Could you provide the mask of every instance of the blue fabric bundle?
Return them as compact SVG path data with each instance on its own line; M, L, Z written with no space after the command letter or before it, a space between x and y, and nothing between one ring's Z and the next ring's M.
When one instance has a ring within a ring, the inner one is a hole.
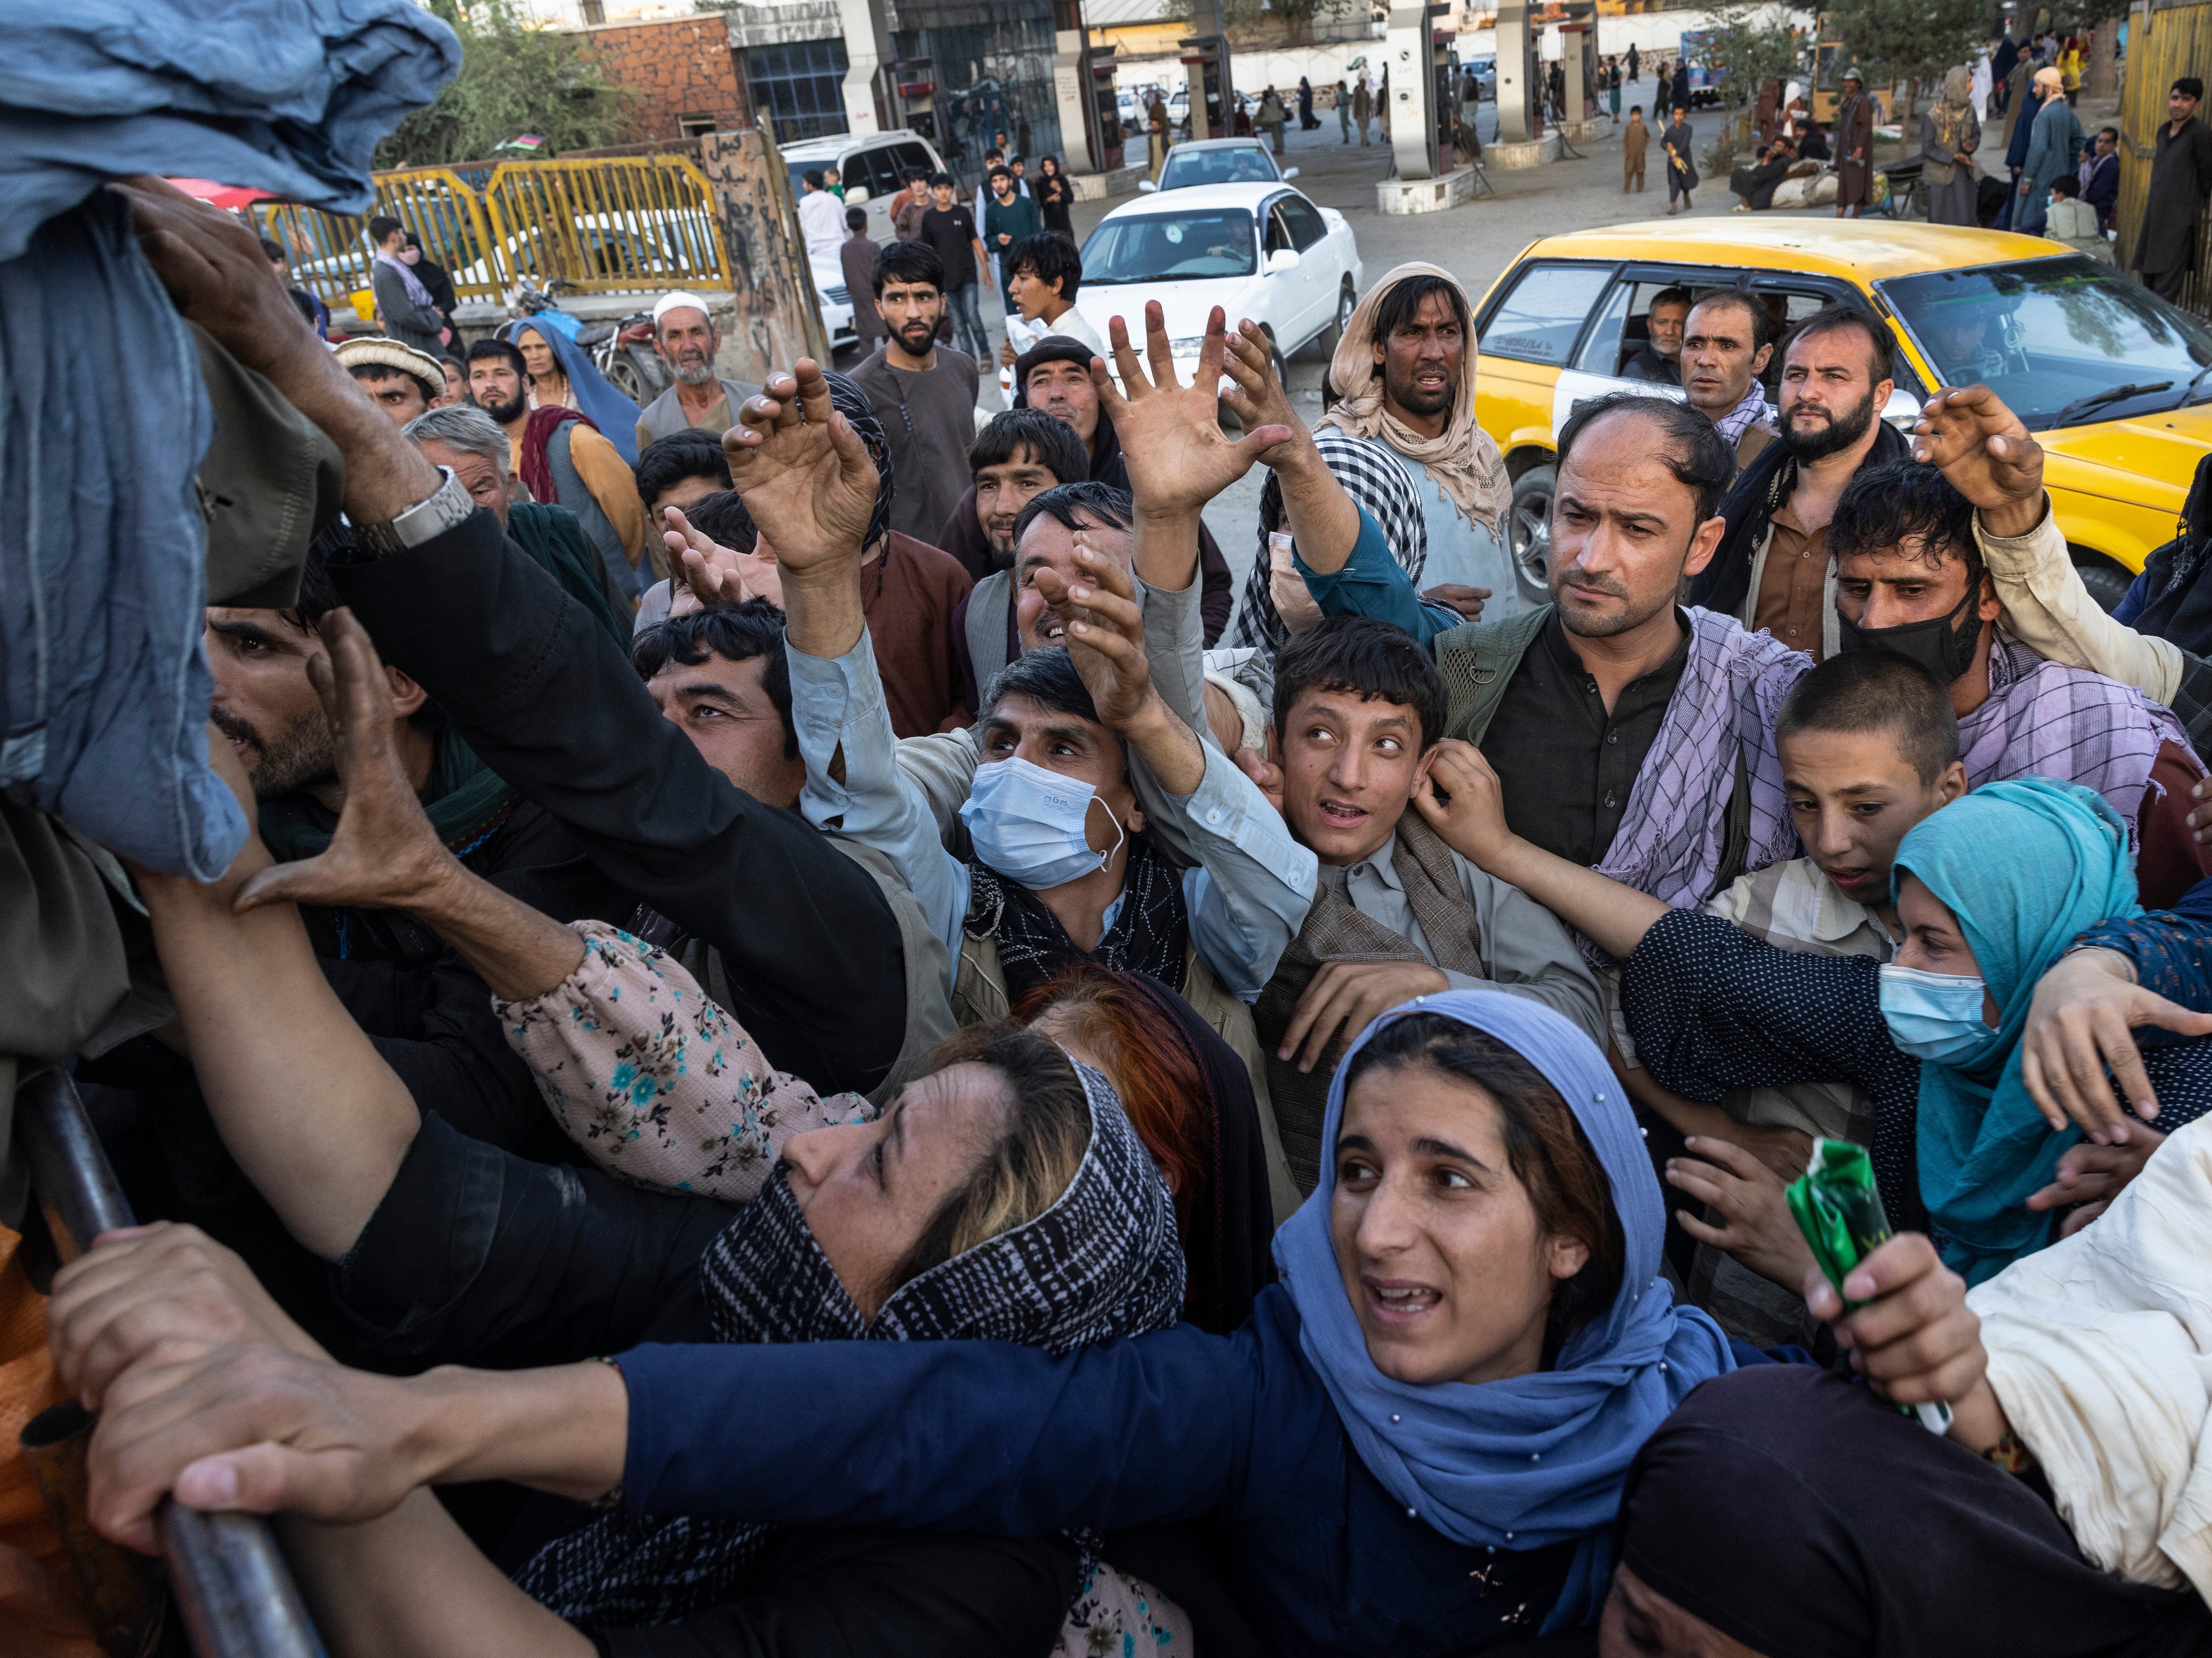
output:
M212 683L202 652L205 531L193 480L214 429L193 342L133 237L126 203L99 187L107 176L152 171L270 189L313 204L354 211L369 205L372 149L408 108L428 101L459 67L459 46L444 23L404 0L81 0L0 22L0 787L126 858L160 872L214 879L245 842L244 815L207 762L204 732Z
M213 179L225 185L264 189L309 205L356 214L369 208L373 149L410 109L428 103L460 68L460 46L450 27L413 0L73 0L61 6L9 6L0 36L0 261L20 255L38 224L78 203L106 178L142 173Z

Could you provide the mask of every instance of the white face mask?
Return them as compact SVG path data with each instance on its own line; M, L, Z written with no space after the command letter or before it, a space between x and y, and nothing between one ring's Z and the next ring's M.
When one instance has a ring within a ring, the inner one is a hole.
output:
M1098 800L1095 788L1016 756L981 765L960 813L979 860L991 870L1034 891L1056 887L1109 867L1125 838L1115 819L1116 845L1102 854L1088 846L1087 812Z

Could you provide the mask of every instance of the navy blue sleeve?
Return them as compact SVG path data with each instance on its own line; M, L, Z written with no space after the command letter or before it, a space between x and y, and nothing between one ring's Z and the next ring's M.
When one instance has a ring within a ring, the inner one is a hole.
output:
M2136 966L2138 981L2146 988L2195 1011L2212 1011L2212 878L2190 887L2170 910L2153 911L2130 920L2107 920L2090 929L2075 939L2075 946L2111 950L2126 957Z
M1397 562L1376 520L1361 506L1358 538L1343 567L1330 574L1316 573L1299 557L1294 563L1315 602L1326 616L1354 615L1392 623L1425 644L1440 634L1465 624L1467 618L1457 611L1422 599L1405 568Z
M2150 598L2148 574L2145 572L2136 574L2121 601L2112 612L2112 619L2121 624L2132 627Z
M1261 1382L1258 1345L1249 1329L1220 1338L1188 1326L1058 1357L1006 1343L941 1341L641 1346L620 1357L630 1412L623 1491L632 1511L791 1524L884 1525L1030 1538L1071 1526L1114 1529L1194 1518L1213 1508L1244 1484Z

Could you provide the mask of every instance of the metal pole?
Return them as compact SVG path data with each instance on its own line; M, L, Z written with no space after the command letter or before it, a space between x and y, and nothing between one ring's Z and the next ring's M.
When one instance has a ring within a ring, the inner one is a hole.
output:
M324 1658L325 1649L265 1521L252 1515L202 1513L165 1501L156 1516L172 1585L198 1658ZM136 1224L131 1209L68 1074L50 1067L21 1085L16 1092L15 1126L30 1158L33 1177L58 1253L66 1262L83 1253L100 1231Z

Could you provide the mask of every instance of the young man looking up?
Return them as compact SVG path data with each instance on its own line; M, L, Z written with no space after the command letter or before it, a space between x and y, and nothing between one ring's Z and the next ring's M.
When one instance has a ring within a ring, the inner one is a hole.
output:
M389 419L401 428L446 398L444 372L435 358L393 340L366 337L344 342L333 354Z
M974 213L954 199L955 184L950 173L939 171L930 181L933 206L922 216L919 238L937 254L942 272L943 292L955 319L962 347L978 365L989 359L988 342L981 324L977 288L981 271L989 267Z
M1861 469L1902 462L1909 450L1905 436L1881 417L1893 389L1893 337L1885 322L1853 303L1827 307L1796 324L1782 342L1778 417L1782 440L1752 457L1722 508L1729 526L1716 555L1690 587L1689 603L1735 616L1748 629L1766 631L1783 643L1820 659L1839 648L1828 528L1838 499Z
M672 368L674 383L643 409L635 426L635 445L641 452L653 442L690 428L717 434L729 429L745 399L759 392L757 384L720 378L714 371L720 337L703 297L678 289L661 295L652 309L655 351Z
M890 520L893 530L933 545L959 504L979 388L978 367L969 356L939 343L938 329L946 308L943 262L927 240L896 241L875 252L869 282L886 330L883 351L866 357L849 377L864 392L883 423L899 482Z
M398 219L381 216L371 218L367 230L376 250L370 271L376 309L386 332L401 343L434 357L452 339L452 331L434 306L430 295L412 268L400 257L407 245L406 229Z
M1279 805L1294 837L1318 859L1321 889L1254 1010L1267 1060L1267 1084L1293 1179L1308 1193L1317 1181L1323 1112L1336 1055L1377 1014L1420 994L1493 985L1549 1005L1601 1042L1606 1030L1598 987L1564 928L1541 907L1456 856L1410 808L1447 715L1444 684L1427 652L1403 630L1365 618L1336 617L1294 635L1276 657L1270 762L1279 769Z
M1668 286L1653 295L1646 308L1647 338L1645 345L1621 367L1622 378L1674 386L1681 385L1680 350L1684 328L1692 301L1687 288Z
M1010 568L995 571L977 583L956 613L957 645L965 683L980 695L999 671L1028 652L1060 641L1036 584L1040 567L1056 569L1065 580L1074 579L1076 536L1084 536L1100 554L1127 568L1131 558L1132 505L1128 491L1079 481L1055 485L1026 497L1009 529ZM1006 464L1006 482L998 492L1003 500L1021 493L1034 477L1034 468L1018 459Z
M1723 289L1707 296L1689 312L1680 350L1683 384L1689 404L1712 421L1720 436L1733 450L1740 469L1775 440L1766 424L1768 410L1759 379L1771 355L1765 306L1741 289Z
M1031 497L1057 484L1084 482L1088 479L1088 459L1082 443L1066 424L1035 410L1019 409L994 416L967 451L967 465L973 481L940 529L935 544L954 556L977 581L1012 566L1015 519Z
M1041 232L1019 240L1000 259L1006 276L1009 309L1019 313L1027 349L1050 336L1076 340L1103 360L1108 349L1095 329L1073 303L1083 276L1080 256L1073 243L1054 234ZM1002 370L1014 370L1018 354L1011 338L1000 344L997 360Z
M999 274L1005 308L1010 312L1016 308L1006 285L1011 282L1012 270L1009 258L1013 245L1042 233L1042 217L1035 202L1017 190L1015 177L1008 167L994 167L988 177L992 198L984 216L983 240L993 256L994 267Z

